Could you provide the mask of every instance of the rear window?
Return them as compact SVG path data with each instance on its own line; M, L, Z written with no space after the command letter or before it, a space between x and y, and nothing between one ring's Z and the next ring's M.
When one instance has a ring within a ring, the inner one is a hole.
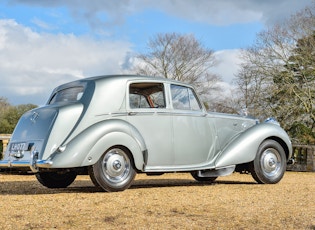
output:
M84 91L84 87L83 86L79 86L77 87L73 87L64 89L59 91L55 93L49 102L49 104L53 104L61 102L74 102L80 100L82 96Z

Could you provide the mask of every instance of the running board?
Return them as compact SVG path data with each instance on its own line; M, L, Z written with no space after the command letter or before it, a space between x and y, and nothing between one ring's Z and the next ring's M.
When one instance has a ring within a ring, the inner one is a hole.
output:
M197 176L200 177L212 177L227 176L233 173L235 169L236 166L234 165L232 166L228 166L230 167L216 169L210 170L204 170L198 171Z

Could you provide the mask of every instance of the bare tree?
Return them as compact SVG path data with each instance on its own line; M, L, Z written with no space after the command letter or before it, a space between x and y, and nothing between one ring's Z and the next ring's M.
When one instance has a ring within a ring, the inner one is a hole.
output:
M297 123L307 127L314 131L315 125L315 58L315 14L315 1L312 5L297 13L283 23L274 26L258 34L255 44L251 47L245 50L243 58L244 64L237 76L236 81L243 96L243 103L247 107L254 107L259 116L270 115L275 116L285 128L294 135L292 131Z
M175 33L167 33L165 34L157 34L156 36L149 40L147 48L148 48L148 52L137 56L139 62L135 68L135 72L139 74L145 75L158 76L181 81L194 85L200 94L205 96L215 92L219 89L216 84L220 79L219 77L211 73L210 70L216 63L214 56L214 52L212 50L205 47L192 35L183 35Z

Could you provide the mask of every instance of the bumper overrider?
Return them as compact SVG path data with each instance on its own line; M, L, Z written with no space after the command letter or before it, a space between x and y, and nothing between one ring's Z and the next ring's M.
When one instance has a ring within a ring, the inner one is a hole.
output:
M54 163L50 160L39 160L38 158L39 152L35 150L31 152L29 160L18 160L14 159L6 160L1 160L0 163L0 168L30 168L32 172L36 173L37 172L39 171L39 168L51 168L53 164Z

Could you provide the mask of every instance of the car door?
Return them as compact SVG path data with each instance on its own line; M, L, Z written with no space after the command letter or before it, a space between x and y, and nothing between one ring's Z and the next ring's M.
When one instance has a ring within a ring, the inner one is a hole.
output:
M172 117L173 127L174 148L175 160L174 165L180 165L189 167L193 165L209 163L211 151L211 147L213 144L214 137L213 136L214 132L211 132L211 128L207 119L206 114L192 88L180 85L171 84L170 87L172 102L174 112Z
M127 104L128 112L128 120L140 133L144 139L147 149L147 154L146 171L153 171L156 169L160 169L172 165L174 161L174 157L172 143L172 130L170 113L166 105L165 88L164 84L159 82L137 81L129 84L128 103Z

